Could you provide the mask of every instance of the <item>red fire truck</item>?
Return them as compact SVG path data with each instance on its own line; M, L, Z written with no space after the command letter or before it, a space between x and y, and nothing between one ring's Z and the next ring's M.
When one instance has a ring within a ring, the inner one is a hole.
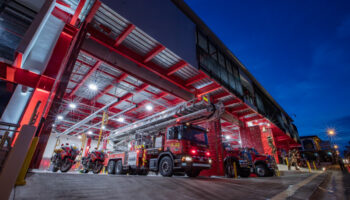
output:
M105 163L109 174L132 174L147 175L149 171L159 172L162 176L170 176L180 173L185 173L190 177L194 177L198 176L201 170L210 169L211 165L211 160L208 145L207 130L195 124L202 123L220 117L224 110L223 103L213 104L203 101L196 102L192 101L180 105L157 114L145 119L123 127L110 137L110 140L114 141L115 145L115 149L119 150L109 154L109 158ZM122 146L124 143L124 151L119 151ZM131 134L135 138L128 140ZM125 144L129 144L125 149Z
M244 177L248 177L251 173L255 173L258 177L273 176L277 169L276 163L273 157L271 156L259 154L254 148L238 148L230 149L229 147L225 147L224 155L224 159L225 175L231 178L234 176L234 164L235 162L237 172L239 176Z

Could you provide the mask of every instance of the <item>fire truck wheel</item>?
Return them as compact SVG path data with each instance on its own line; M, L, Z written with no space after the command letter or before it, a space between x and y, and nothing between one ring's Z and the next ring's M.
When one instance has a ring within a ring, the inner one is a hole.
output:
M166 156L162 158L159 165L159 170L162 176L167 177L171 177L173 174L173 163L170 157Z
M268 170L264 164L258 164L256 167L255 171L256 173L259 177L263 177L267 176L268 172Z
M108 174L115 174L115 164L116 166L115 161L112 160L108 162L108 164L107 168Z
M123 172L122 161L120 160L118 160L115 166L115 170L116 174L120 175L124 173Z
M245 178L250 176L250 168L240 168L239 173L240 177L241 177Z
M190 170L192 171L187 171L186 174L188 177L197 177L200 173L201 170Z

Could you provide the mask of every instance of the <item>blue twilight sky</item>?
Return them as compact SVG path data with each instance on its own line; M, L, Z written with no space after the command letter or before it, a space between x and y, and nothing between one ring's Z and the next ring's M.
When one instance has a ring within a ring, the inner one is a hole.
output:
M186 0L186 2L239 59L276 100L293 118L301 136L306 135L317 135L326 140L325 130L329 127L335 127L337 134L334 139L338 143L343 146L350 140L350 0L339 1L303 0L295 1L231 0Z

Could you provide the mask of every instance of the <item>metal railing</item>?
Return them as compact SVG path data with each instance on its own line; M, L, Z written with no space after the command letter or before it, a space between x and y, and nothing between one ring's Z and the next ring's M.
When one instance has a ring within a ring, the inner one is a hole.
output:
M0 172L8 154L11 149L11 145L14 138L16 134L14 133L18 132L17 127L18 129L19 125L0 121Z

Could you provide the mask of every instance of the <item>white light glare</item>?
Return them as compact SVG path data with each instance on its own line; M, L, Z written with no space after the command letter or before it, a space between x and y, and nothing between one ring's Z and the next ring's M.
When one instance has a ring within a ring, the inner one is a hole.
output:
M82 138L80 134L78 137L78 139L81 139Z
M120 117L116 120L120 122L124 122L124 118L122 117Z
M93 134L92 131L88 131L88 134L91 135Z
M75 109L77 107L75 103L70 103L69 106L70 108Z
M153 106L149 104L150 105L146 105L146 110L150 111L153 110Z
M227 140L228 140L232 138L228 135L226 135L225 138Z
M105 124L104 126L103 124L102 129L105 130L106 128Z
M63 116L62 115L58 115L57 118L59 120L63 120Z
M95 91L98 89L97 85L93 83L90 83L88 86L90 90Z

